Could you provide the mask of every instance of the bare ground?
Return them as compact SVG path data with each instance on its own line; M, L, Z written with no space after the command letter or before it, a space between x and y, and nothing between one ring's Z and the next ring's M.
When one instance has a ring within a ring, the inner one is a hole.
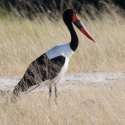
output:
M58 84L58 91L66 90L65 91L68 89L76 89L80 86L79 85L85 86L87 85L96 86L94 87L98 86L109 85L107 86L111 87L115 84L120 84L121 79L123 82L125 79L125 72L108 73L104 72L94 72L92 73L83 73L71 74L67 74L62 78ZM11 77L1 77L0 80L0 94L3 95L7 92L9 92L13 90L15 86L19 81L22 78L18 76L19 77L13 76L9 76ZM44 91L48 91L48 88L46 87L42 87L44 88L38 88L32 91L33 92Z

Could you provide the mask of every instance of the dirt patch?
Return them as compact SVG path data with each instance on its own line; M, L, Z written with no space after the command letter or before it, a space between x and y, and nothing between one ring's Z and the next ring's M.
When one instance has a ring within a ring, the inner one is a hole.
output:
M116 83L120 83L120 80L125 80L125 72L109 73L104 73L101 72L97 73L83 73L71 74L67 74L62 78L58 84L58 89L59 91L63 90L72 89L77 89L78 84L79 85L83 85L83 86L87 85L85 84L94 86L107 85L111 85L111 86ZM19 81L21 78L22 77L18 77L14 76L16 77L1 77L0 80L0 95L4 95L4 94L9 92L13 90L15 86ZM44 88L38 88L33 91L34 92L41 91L45 91L47 90L48 92L48 88L46 87L42 87Z

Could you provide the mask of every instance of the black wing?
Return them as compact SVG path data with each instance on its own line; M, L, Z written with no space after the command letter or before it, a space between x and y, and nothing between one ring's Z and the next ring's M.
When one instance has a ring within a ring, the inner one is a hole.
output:
M16 86L13 92L14 94L18 96L19 91L27 91L27 89L34 85L36 85L46 80L51 80L57 76L57 75L61 70L65 62L65 57L63 56L59 56L52 59L47 59L49 58L45 55L47 54L44 54L42 55L32 62L27 69L23 77L20 81Z

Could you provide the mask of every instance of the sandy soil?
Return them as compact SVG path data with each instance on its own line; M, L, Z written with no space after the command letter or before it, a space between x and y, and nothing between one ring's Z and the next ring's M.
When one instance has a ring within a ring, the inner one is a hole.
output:
M78 85L82 85L84 86L90 84L88 85L97 86L108 85L112 86L113 84L120 83L120 80L125 80L125 72L109 73L101 72L99 73L88 73L84 74L80 73L74 74L67 74L62 78L58 84L58 89L59 91L63 90L72 89L77 89ZM0 80L0 94L4 94L4 92L12 91L15 86L21 78L22 77L18 77L14 76L16 77L1 77ZM42 87L44 88L38 88L32 91L33 92L44 91L48 91L48 88L46 87Z

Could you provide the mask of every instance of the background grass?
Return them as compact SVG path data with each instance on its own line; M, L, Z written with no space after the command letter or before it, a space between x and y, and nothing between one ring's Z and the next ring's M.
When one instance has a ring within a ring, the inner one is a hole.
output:
M30 21L26 19L9 18L5 20L0 19L0 70L0 76L11 75L22 75L30 63L39 56L54 46L59 44L66 43L70 42L70 33L60 17L58 20L50 20L44 15L42 20L38 18L33 21ZM124 18L120 14L112 13L108 14L104 12L104 13L100 15L102 17L95 17L93 20L88 17L87 16L87 20L81 17L81 20L86 28L95 39L96 43L92 42L83 35L79 30L75 28L79 38L79 46L75 54L71 58L68 72L80 72L103 71L124 71L125 61L125 35L124 37L125 27Z

